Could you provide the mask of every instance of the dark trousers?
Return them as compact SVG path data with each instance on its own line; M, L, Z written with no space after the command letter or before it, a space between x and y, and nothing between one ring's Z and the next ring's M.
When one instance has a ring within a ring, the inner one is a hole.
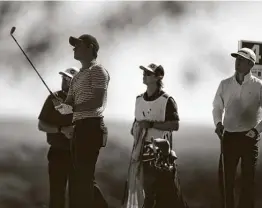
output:
M67 150L50 147L47 157L48 157L48 161L49 183L49 208L65 208L66 197L66 189L69 178L71 166L70 168L70 150ZM70 190L70 185L69 188Z
M224 157L225 180L226 198L226 208L235 208L234 189L236 172L239 161L241 158L241 191L239 199L238 208L254 208L254 186L255 170L257 162L258 156L258 145L257 140L245 136L246 132L237 132L235 133L225 132L223 141ZM223 202L224 202L223 180L222 161L220 155L219 170L219 183ZM222 207L225 207L223 203Z
M173 207L180 208L187 208L188 206L186 202L184 201L180 187L180 186L177 174L177 170L175 168L174 172L161 172L144 163L143 167L144 175L144 183L145 199L143 208L175 208Z
M74 137L71 146L74 170L73 185L74 183L72 196L73 200L72 204L73 208L90 208L99 207L104 208L108 207L108 206L96 182L94 177L95 169L96 164L103 139L103 129L102 131L103 119L101 118L89 118L87 119L79 120L75 122L75 128ZM98 197L99 199L94 200Z

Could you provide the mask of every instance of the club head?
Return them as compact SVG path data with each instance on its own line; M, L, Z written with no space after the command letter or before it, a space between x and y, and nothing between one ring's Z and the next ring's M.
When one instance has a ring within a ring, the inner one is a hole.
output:
M12 27L10 33L11 36L15 31L16 27Z

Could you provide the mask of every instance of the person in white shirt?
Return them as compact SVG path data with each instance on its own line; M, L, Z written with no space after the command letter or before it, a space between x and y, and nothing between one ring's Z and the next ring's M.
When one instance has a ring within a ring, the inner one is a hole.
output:
M234 185L237 166L241 157L241 167L242 187L237 208L254 208L254 183L255 170L258 157L258 143L260 134L262 130L262 123L259 119L259 112L262 105L262 81L252 75L251 70L256 61L256 55L251 49L243 48L236 53L232 53L231 56L235 58L235 75L221 81L217 90L213 103L213 118L216 129L215 131L221 140L221 144L223 148L223 161L220 155L219 170L219 179L222 197L224 202L222 207L231 208L235 208L234 193ZM225 175L225 192L224 194L222 181ZM224 162L224 174L222 167L222 162Z

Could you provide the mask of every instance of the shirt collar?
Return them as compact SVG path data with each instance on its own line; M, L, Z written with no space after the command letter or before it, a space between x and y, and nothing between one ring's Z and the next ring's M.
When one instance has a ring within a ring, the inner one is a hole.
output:
M251 72L251 70L249 73L245 75L243 83L245 83L249 81L249 79L250 81L252 76ZM233 80L236 81L237 81L236 78L236 72L233 77Z
M144 99L147 101L152 101L158 98L163 92L161 89L157 89L151 96L148 96L147 92L144 93Z

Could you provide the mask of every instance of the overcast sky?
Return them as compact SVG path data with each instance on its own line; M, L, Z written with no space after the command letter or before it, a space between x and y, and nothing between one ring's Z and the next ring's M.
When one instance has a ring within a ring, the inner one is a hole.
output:
M10 15L1 26L0 45L1 60L0 93L1 97L0 108L0 116L18 116L37 118L48 92L43 85L9 34L11 27L16 26L15 36L22 47L29 41L36 41L49 31L52 36L52 40L47 53L40 54L40 58L32 58L35 65L53 91L59 89L61 80L57 72L71 66L80 67L79 63L73 59L73 53L67 39L71 35L79 36L84 33L95 35L100 43L99 61L107 68L111 75L107 108L104 115L109 118L131 120L134 116L135 97L144 91L146 86L142 84L142 72L138 67L142 64L146 65L152 62L160 63L164 66L166 73L164 80L165 89L177 102L181 121L208 124L212 125L212 101L220 80L234 74L234 60L229 54L238 50L238 39L261 41L262 28L260 27L262 16L261 12L262 2L224 2L180 3L172 9L162 3L116 2L59 2L53 13L46 14L41 3L29 3L23 2L14 16Z

